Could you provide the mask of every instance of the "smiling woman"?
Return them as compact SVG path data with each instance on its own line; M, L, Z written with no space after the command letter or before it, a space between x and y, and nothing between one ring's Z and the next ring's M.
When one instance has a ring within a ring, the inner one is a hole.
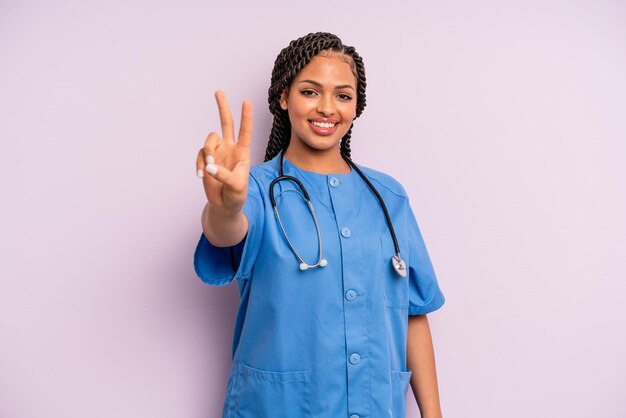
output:
M337 151L337 145L351 127L356 115L356 90L357 80L349 64L342 54L334 52L316 56L297 74L292 83L292 87L281 95L280 107L288 113L291 126L290 144L284 156L301 168L345 172L349 171L347 164ZM319 166L319 157L335 163L325 169Z
M250 168L250 144L252 136L252 110L249 101L243 102L241 125L237 142L228 104L222 91L216 94L223 134L210 133L197 157L197 167L208 201L202 215L203 230L193 259L196 272L207 285L226 285L237 279L241 296L234 333L232 364L222 418L292 417L405 418L405 396L411 382L422 416L441 417L432 344L425 314L440 308L445 302L404 188L389 175L356 164L350 158L351 125L365 107L365 72L362 60L353 47L345 46L337 36L327 33L313 33L291 42L277 57L267 98L274 120L264 163Z

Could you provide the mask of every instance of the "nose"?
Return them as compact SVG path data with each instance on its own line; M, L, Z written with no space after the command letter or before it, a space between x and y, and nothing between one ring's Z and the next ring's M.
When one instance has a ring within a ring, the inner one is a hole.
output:
M317 112L326 117L335 114L335 108L333 99L332 95L321 95L319 100L317 104Z

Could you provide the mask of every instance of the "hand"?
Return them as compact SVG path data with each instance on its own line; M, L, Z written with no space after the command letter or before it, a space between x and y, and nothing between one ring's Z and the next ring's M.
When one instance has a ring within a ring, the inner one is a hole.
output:
M242 210L246 200L250 167L250 146L252 134L252 103L248 100L243 100L239 133L237 143L234 139L234 125L228 103L223 91L217 91L215 95L219 112L222 131L222 139L216 132L211 132L206 139L204 147L199 150L196 165L198 176L202 177L205 193L212 210L217 210L223 213L236 213Z

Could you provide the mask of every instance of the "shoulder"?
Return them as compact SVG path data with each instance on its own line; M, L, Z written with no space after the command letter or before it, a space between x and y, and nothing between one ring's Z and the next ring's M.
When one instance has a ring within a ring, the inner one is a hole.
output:
M394 178L390 175L378 170L377 170L357 164L360 169L377 188L381 187L401 198L407 198L407 194L405 190L401 184Z
M270 183L277 175L278 170L276 164L274 160L268 161L251 166L250 170L250 174L251 178L255 180L259 185L265 185Z

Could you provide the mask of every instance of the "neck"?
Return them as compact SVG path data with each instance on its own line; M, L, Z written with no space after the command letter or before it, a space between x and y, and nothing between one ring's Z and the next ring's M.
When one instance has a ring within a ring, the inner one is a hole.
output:
M284 157L294 165L303 170L309 171L321 174L336 174L349 173L351 168L341 155L339 147L325 150L317 150L309 148L305 150L296 145L292 141L285 152Z

